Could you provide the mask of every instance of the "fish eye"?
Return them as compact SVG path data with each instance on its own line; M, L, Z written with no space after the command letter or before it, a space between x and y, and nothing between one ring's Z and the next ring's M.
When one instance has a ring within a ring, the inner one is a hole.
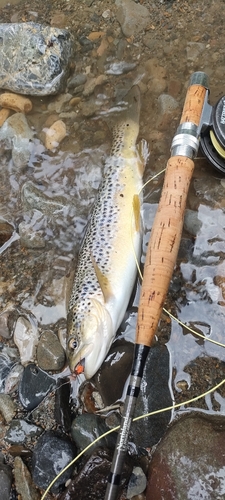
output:
M78 343L76 339L71 339L69 343L69 348L74 350L78 347Z

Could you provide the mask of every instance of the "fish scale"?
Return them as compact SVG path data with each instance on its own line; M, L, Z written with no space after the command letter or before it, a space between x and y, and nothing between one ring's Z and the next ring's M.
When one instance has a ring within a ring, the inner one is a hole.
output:
M136 268L135 253L139 259L141 246L141 233L140 214L138 210L138 204L133 201L138 197L142 187L142 177L147 155L146 142L141 142L141 148L137 149L136 142L139 130L140 94L138 87L134 85L125 98L126 108L121 114L121 118L113 130L113 141L110 156L106 161L103 180L98 192L88 225L78 260L76 273L69 303L67 327L68 333L67 352L70 368L73 376L83 370L86 378L92 377L102 363L108 351L123 318L133 289L136 275ZM137 209L133 216L135 205Z

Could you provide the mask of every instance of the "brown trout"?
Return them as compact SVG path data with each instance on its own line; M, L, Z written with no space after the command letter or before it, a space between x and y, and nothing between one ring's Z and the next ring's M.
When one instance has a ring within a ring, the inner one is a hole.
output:
M135 281L137 270L135 257L140 258L142 234L140 209L141 201L142 177L148 155L147 143L143 140L137 147L136 143L139 131L140 101L140 92L138 86L133 86L124 99L126 108L113 130L113 141L110 155L106 161L104 176L93 209L80 252L74 281L68 309L67 324L67 355L72 375L75 376L83 372L86 378L91 378L99 368L104 360L125 314Z

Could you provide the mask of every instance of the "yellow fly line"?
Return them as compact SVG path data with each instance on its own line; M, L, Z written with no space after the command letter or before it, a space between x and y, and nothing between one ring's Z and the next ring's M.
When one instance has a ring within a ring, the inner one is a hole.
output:
M132 422L134 422L150 416L158 414L163 412L172 410L186 405L194 402L200 399L205 397L218 389L225 383L225 378L222 381L212 388L205 392L195 397L184 402L175 404L168 407L153 411L139 416L132 419ZM79 453L53 480L45 491L40 500L45 500L47 494L51 488L60 476L74 464L85 453L95 444L100 440L115 431L119 430L120 426L118 425L116 428L110 429L106 432L97 438Z

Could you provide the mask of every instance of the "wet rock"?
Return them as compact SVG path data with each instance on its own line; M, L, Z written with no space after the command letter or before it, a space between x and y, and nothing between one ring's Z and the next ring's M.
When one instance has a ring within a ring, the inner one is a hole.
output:
M79 37L79 42L81 46L83 52L87 52L93 49L94 47L94 46L91 40L90 40L85 36L83 35Z
M12 483L13 476L12 475L12 471L11 467L3 463L4 459L2 453L0 456L0 480L1 496L1 500L9 500Z
M46 431L40 438L34 449L32 461L33 479L36 485L44 490L60 471L75 458L76 452L75 446L67 439L57 436L53 431ZM58 492L59 486L64 484L70 477L73 470L73 465L59 478L51 489L54 493Z
M5 386L5 381L7 377L10 372L11 369L14 365L16 363L12 361L7 355L2 353L1 355L0 353L0 393L4 392Z
M0 37L2 41L0 49L1 67L0 88L8 89L20 94L37 95L43 95L54 94L63 90L68 75L70 59L72 56L72 39L70 33L66 30L45 26L39 24L22 22L24 23L0 24Z
M32 109L32 102L28 98L15 94L6 92L0 95L0 106L7 109L10 109L19 113L27 113L31 111Z
M137 66L136 63L130 63L123 61L119 61L121 62L115 62L108 65L106 65L105 72L106 74L113 75L118 75L125 74L131 71Z
M49 330L44 332L41 336L38 344L37 353L37 362L38 366L44 370L59 370L63 368L65 361L65 353L57 337L53 332Z
M45 131L45 145L46 149L53 150L59 146L59 145L65 137L67 132L65 123L61 120L57 120L52 126Z
M32 214L31 219L26 220L21 222L18 227L21 245L27 248L45 248L45 222L43 218L43 214L37 210L33 210Z
M9 223L5 220L4 219L0 219L0 247L4 245L11 237L14 231L14 229L13 225Z
M15 113L6 120L0 129L0 141L4 141L5 147L12 150L12 156L13 162L16 167L23 167L28 163L32 149L32 145L31 141L33 137L33 133L29 126L26 118L23 113Z
M10 394L10 393L15 391L19 389L18 388L24 369L24 368L20 363L16 363L16 365L14 365L9 373L5 379L5 394Z
M196 42L188 42L186 50L187 52L187 58L188 62L197 62L199 61L199 57L201 57L201 53L205 51L205 44Z
M62 94L58 96L52 101L49 103L48 107L48 111L57 113L58 114L65 110L66 107L73 96L69 93L65 93L67 94Z
M113 452L108 451L110 450L100 448L95 451L88 459L82 468L75 480L72 480L69 486L64 493L60 496L59 500L81 500L90 500L103 499L106 490L108 474L109 474L110 470ZM129 460L126 460L121 477L121 482L119 492L120 493L125 483L131 474L132 466Z
M86 97L87 96L89 96L94 93L95 88L100 85L102 85L108 81L108 77L107 76L103 74L104 75L99 75L98 77L89 79L86 83L84 87L83 95Z
M43 432L41 428L37 427L36 425L27 423L25 420L19 419L16 419L12 420L8 430L4 439L8 442L12 444L23 444L25 440L29 437L33 437L38 436Z
M4 108L0 110L0 128L9 116L10 114L10 110L5 108Z
M167 81L166 79L167 75L166 68L160 65L158 59L154 58L152 58L145 62L146 79L148 79L148 87L149 91L155 93L159 94L165 91L167 86Z
M169 352L165 346L158 346L151 348L145 366L141 387L136 406L134 417L139 416L152 411L172 405L172 399L168 385L169 373ZM138 447L151 447L158 442L165 432L170 420L170 411L166 411L132 423L132 439Z
M70 383L68 378L62 378L57 381L55 396L55 409L54 413L56 422L60 425L65 432L70 431L71 427L71 414L69 402L70 400Z
M225 494L224 483L225 464L224 462L225 430L224 417L207 417L192 415L182 418L173 424L156 449L149 467L149 475L146 499L149 500L182 500L187 498L194 499L201 498L213 500L223 499Z
M108 406L114 403L121 398L125 383L130 373L132 364L134 344L122 341L119 341L114 343L100 369L95 376L95 384L101 395L105 405Z
M15 457L14 466L15 487L16 486L17 493L21 495L21 499L24 500L40 500L41 496L40 494L35 487L35 485L33 484L31 476L29 471L22 460L19 456Z
M168 94L161 94L158 99L159 113L156 125L157 130L162 131L166 130L171 124L172 119L176 116L179 105L177 101L171 96Z
M35 225L37 221L37 227L34 229L38 230L40 229L39 224L40 213L52 216L55 212L62 211L64 206L67 203L63 197L56 197L52 198L48 196L39 189L37 187L32 181L28 181L23 184L21 192L21 197L23 205L25 209L36 209L39 213L39 214L35 211L33 215Z
M72 438L76 444L79 449L83 449L104 433L109 430L104 421L99 415L85 413L87 414L79 415L73 420L71 428L71 434ZM108 436L98 441L92 448L85 453L89 455L94 449L100 446L105 447L113 448L115 445L115 433L113 433Z
M135 496L138 495L143 492L146 488L147 484L147 480L145 475L141 467L134 467L128 484L127 491L127 496L126 494L127 499L130 499Z
M139 33L143 31L150 21L150 14L148 9L142 5L136 3L131 0L116 0L115 5L116 3L117 9L116 16L119 23L120 23L123 34L127 37L134 35L135 37Z
M81 112L84 117L90 117L94 115L99 108L99 106L100 105L96 104L95 100L90 99L92 100L82 102L80 105Z
M0 412L4 418L5 422L8 423L12 420L16 412L16 405L9 395L5 394L0 394Z
M81 73L82 74L76 74L74 75L69 79L67 85L69 90L70 89L74 89L80 86L85 84L87 80L87 76L86 75Z
M55 385L55 379L39 368L34 364L29 364L24 370L20 384L19 389L19 398L22 405L29 411L30 411L37 407L38 405Z
M185 210L184 225L184 229L190 233L192 235L196 237L199 232L202 226L202 222L198 219L198 213L199 212L188 209Z
M14 332L14 341L19 350L20 356L21 364L25 366L30 362L34 361L36 357L36 350L38 342L39 336L37 324L31 315L28 318L21 316L17 320Z

